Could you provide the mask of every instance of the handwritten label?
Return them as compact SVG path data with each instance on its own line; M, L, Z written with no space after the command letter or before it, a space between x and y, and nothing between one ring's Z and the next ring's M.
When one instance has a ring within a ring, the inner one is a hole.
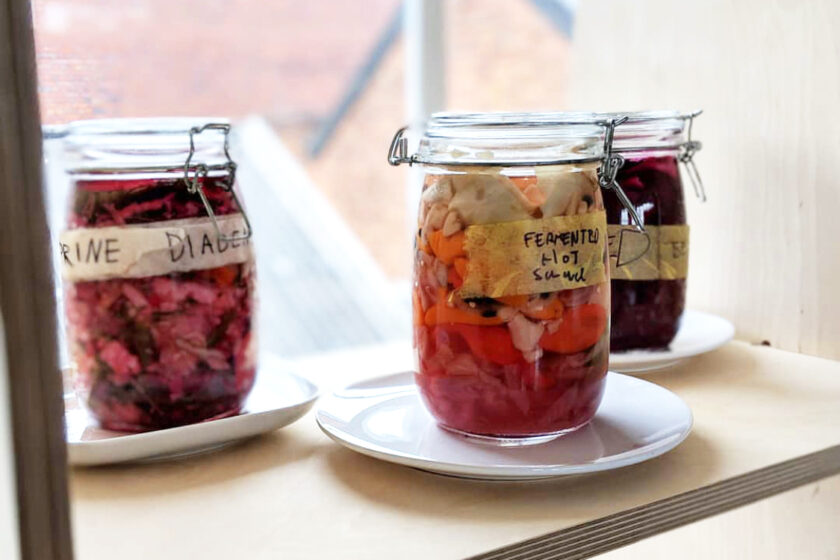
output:
M609 224L608 228L611 272L611 279L632 280L680 279L687 277L688 263L689 226L685 225L645 226L647 236L637 231L631 226Z
M500 297L510 295L532 294L595 285L606 281L606 241L607 233L605 213L603 211L579 215L470 226L466 229L465 247L468 257L467 273L459 293L463 297Z
M123 226L75 229L62 232L59 241L62 278L71 281L84 281L114 278L134 278L205 269L245 262L254 258L250 241L226 241L219 238L210 218L192 218L187 219ZM241 213L217 217L218 225L223 234L230 236L242 235L247 229Z

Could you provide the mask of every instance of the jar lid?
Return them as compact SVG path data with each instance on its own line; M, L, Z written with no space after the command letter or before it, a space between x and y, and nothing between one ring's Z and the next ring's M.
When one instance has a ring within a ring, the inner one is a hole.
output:
M627 117L626 121L616 128L612 151L619 153L638 151L671 150L683 149L691 142L695 151L701 147L699 142L691 141L691 128L694 118L702 113L702 110L686 112L667 110L649 111L606 113L595 113L593 118L607 119L622 116Z
M706 201L705 189L693 158L694 154L702 148L702 143L692 138L692 130L694 118L701 114L702 110L684 112L669 110L620 112L555 112L511 113L508 118L522 120L538 126L564 122L585 123L602 126L606 123L615 123L612 141L604 146L612 153L618 155L637 152L676 151L678 158L685 166L697 197L702 201ZM433 117L447 122L458 123L473 121L482 122L488 118L486 114L476 113L467 114L443 113Z
M690 139L690 130L693 118L701 114L702 110L684 112L673 110L657 110L651 111L606 112L542 112L498 113L438 113L432 116L432 121L438 121L451 125L463 125L471 122L490 124L501 114L506 121L516 120L531 123L535 126L546 125L550 126L556 123L571 123L600 125L611 120L625 119L621 125L616 127L611 151L616 153L641 150L672 149L681 149Z
M598 173L599 186L614 191L640 231L644 232L644 227L635 209L615 178L624 158L611 152L614 131L626 118L603 118L591 113L566 114L562 113L463 113L448 112L433 114L427 123L416 154L409 155L405 127L398 130L390 144L388 160L391 165L410 164L489 167L541 166L593 162L599 162Z
M204 164L212 174L223 173L229 160L227 138L229 126L225 119L211 118L133 118L129 119L102 119L75 121L64 126L50 128L50 136L63 138L64 164L68 173L163 172L184 172L185 164L189 158L191 169ZM201 130L210 122L219 125Z
M701 114L702 109L689 112L669 111L648 111L617 113L595 113L598 118L610 118L616 114L628 117L622 125L616 128L613 144L613 151L618 154L637 152L676 151L678 160L684 164L696 196L702 203L707 200L704 186L698 170L693 158L695 153L702 148L702 143L691 138L694 118Z
M65 165L67 172L74 175L121 174L138 174L158 176L182 176L189 192L198 195L212 223L219 239L230 242L247 240L253 235L250 221L234 189L236 163L230 158L229 141L230 124L224 119L196 118L142 118L138 119L111 119L76 121L62 127L51 127L47 132L47 136L63 138ZM245 221L246 229L242 235L226 235L222 233L216 216L204 191L202 179L209 176L224 176L222 187L229 192Z
M602 161L605 155L605 139L607 119L584 119L557 114L554 118L548 118L549 113L446 113L434 113L427 122L416 153L409 156L404 128L397 132L389 153L389 162L393 165L404 163L412 164L490 166L529 166ZM545 118L533 119L533 115L544 115Z

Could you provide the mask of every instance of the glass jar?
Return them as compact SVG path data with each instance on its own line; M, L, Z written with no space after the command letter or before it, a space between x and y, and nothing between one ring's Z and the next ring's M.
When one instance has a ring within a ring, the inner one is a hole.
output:
M80 399L104 428L125 431L145 431L193 423L238 414L255 378L254 295L255 283L251 228L233 188L236 168L228 153L228 124L189 119L120 119L71 123L63 142L66 169L72 182L66 230L59 236L69 349L73 365L75 386Z
M454 432L507 445L542 442L585 425L594 415L602 397L609 355L609 273L605 214L599 180L602 176L608 125L567 122L530 122L527 114L436 114L429 122L416 153L410 156L401 130L392 143L389 161L394 165L409 163L422 165L423 175L414 254L413 304L416 381L425 404L441 426Z
M698 113L681 113L673 111L623 113L628 119L615 129L613 151L625 159L616 177L645 227L648 237L641 236L629 226L631 219L618 197L610 194L604 197L613 256L611 263L612 310L611 315L611 348L613 352L635 349L662 349L667 347L676 335L685 306L689 233L678 161L686 163L698 197L705 196L691 158L701 144L690 139L691 124ZM615 254L617 246L622 246L629 258L623 261Z

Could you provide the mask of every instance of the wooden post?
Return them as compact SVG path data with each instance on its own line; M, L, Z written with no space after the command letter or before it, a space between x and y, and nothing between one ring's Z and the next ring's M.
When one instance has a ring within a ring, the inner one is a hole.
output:
M3 321L6 356L0 356L7 366L19 515L20 555L23 560L70 560L72 556L67 490L66 453L63 431L63 407L61 378L57 363L55 317L52 274L41 171L41 132L37 95L31 9L28 0L0 0L0 311Z

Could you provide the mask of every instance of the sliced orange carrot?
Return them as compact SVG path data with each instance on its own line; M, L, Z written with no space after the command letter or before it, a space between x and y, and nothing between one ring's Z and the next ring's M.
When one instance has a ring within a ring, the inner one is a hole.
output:
M424 319L427 326L433 326L439 324L468 324L485 326L490 325L499 325L503 324L503 320L497 316L491 317L484 317L478 312L473 312L449 306L442 300L437 303L426 310Z
M459 257L454 259L453 266L458 275L463 279L466 279L468 260L463 257Z
M563 316L564 310L564 306L562 302L559 298L554 298L541 308L536 310L524 309L523 313L527 316L533 319L544 320L550 320L562 317Z
M515 307L521 307L527 304L529 297L528 295L512 295L510 296L506 296L495 298L496 300L501 302L508 306Z
M523 192L527 189L532 186L536 186L537 182L537 178L534 174L529 176L519 177L510 177L510 180Z
M529 201L536 206L542 205L546 201L546 196L537 185L537 176L527 176L525 177L510 177L511 180Z
M465 234L462 230L448 237L447 237L439 230L429 233L428 238L431 249L438 259L448 265L452 264L456 257L465 256L464 242L465 240Z
M522 353L514 347L509 329L501 326L489 326L458 325L451 327L463 337L474 355L488 361L501 365L512 365L522 360Z
M445 287L438 286L436 292L437 297L436 302L441 303L446 302L448 298L448 293Z
M416 235L416 245L417 249L427 254L432 254L429 245L424 241L420 235Z
M447 269L447 282L456 288L460 288L463 284L463 279L454 266Z
M563 319L558 330L553 333L546 332L540 339L540 345L543 349L564 354L570 354L583 351L597 343L605 331L607 324L607 311L599 304L585 304L579 306L567 308L563 313Z

